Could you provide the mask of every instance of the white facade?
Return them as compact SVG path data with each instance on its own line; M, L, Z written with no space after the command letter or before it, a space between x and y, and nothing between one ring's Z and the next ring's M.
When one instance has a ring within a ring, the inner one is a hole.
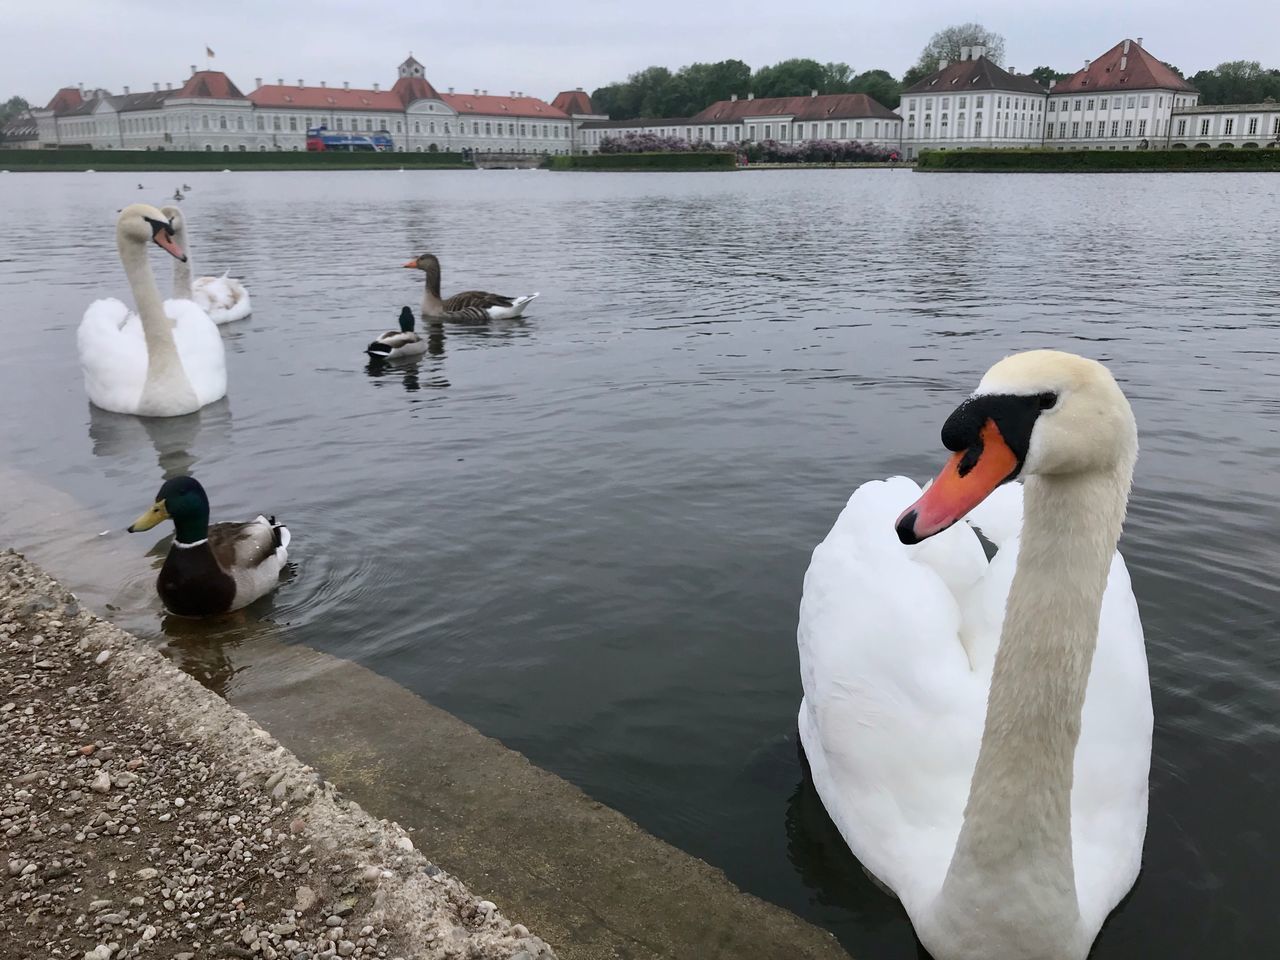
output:
M1168 145L1174 148L1280 148L1280 103L1266 102L1258 104L1198 106L1176 109L1171 119Z
M908 160L916 157L921 150L1039 146L1044 136L1046 95L996 89L983 92L904 96L899 111L906 117L903 144Z
M1045 146L1066 149L1133 149L1145 141L1152 147L1163 145L1169 133L1171 116L1176 108L1195 105L1199 94L1156 89L1119 92L1073 93L1049 96Z

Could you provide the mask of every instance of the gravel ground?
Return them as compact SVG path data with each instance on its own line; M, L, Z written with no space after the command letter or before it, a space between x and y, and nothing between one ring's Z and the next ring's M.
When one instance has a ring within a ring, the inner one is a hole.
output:
M140 641L81 609L74 596L16 553L0 553L0 956L8 960L119 960L135 956L192 960L226 957L299 960L341 958L512 960L555 960L552 949L421 855L399 825L375 819L338 793L252 721L188 677Z

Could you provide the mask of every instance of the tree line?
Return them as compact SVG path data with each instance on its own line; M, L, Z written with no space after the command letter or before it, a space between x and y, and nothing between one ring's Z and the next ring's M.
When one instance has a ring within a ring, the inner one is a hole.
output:
M816 89L820 94L865 93L892 110L899 105L902 91L937 70L942 60L959 61L963 47L983 46L987 58L998 65L1004 64L1005 42L1001 35L974 22L947 27L935 33L912 66L899 79L885 69L870 69L858 72L844 62L821 63L810 58L793 58L754 70L743 61L734 59L710 63L693 63L673 71L667 67L653 66L595 90L590 96L597 111L615 120L691 116L717 101L751 93L758 98L806 96ZM1188 78L1201 94L1201 104L1254 103L1272 98L1280 101L1280 70L1262 67L1258 61L1229 61ZM1040 65L1027 74L1045 87L1073 74ZM1177 67L1166 63L1180 77L1185 75Z

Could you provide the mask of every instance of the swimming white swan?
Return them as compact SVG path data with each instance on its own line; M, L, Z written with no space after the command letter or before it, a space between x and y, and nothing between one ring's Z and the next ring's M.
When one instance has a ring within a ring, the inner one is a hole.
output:
M1104 921L1138 876L1146 825L1152 713L1142 628L1124 562L1116 551L1138 449L1131 407L1106 369L1093 361L1054 351L1035 351L1002 359L947 421L941 439L955 455L925 492L904 477L865 484L855 492L828 536L816 549L805 578L798 633L803 689L798 728L816 788L837 827L866 870L896 893L934 960L1083 960ZM965 516L1000 548L989 565L973 528L956 520ZM997 487L1021 474L1026 484Z
M185 254L174 241L171 224L158 208L145 204L132 204L121 211L117 224L117 246L139 312L132 315L124 303L113 298L95 301L87 309L77 332L78 350L87 394L93 404L108 411L145 416L176 416L190 413L226 395L225 349L216 327L202 310L186 300L163 301L146 258L146 244L150 240L180 260Z
M186 233L186 219L177 207L165 206L160 209L170 220L173 226L175 241L187 255L187 259L174 262L174 298L191 300L209 315L210 319L219 325L240 320L250 315L252 309L248 290L241 281L228 276L229 271L219 277L203 276L192 279L192 260L189 239Z

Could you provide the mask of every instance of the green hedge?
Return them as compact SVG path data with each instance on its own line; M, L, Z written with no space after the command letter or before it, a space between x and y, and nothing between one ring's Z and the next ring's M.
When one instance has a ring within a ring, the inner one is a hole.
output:
M549 156L547 166L553 170L624 171L699 171L736 169L736 156L729 152L683 152L661 153L648 153Z
M72 150L0 150L0 168L15 171L74 170L223 170L330 170L444 168L473 168L459 153L315 152L294 151L242 152L99 150L76 149Z
M1187 150L1021 150L1017 149L985 150L924 151L919 156L916 169L924 171L989 172L1075 172L1280 170L1280 149L1235 149Z

